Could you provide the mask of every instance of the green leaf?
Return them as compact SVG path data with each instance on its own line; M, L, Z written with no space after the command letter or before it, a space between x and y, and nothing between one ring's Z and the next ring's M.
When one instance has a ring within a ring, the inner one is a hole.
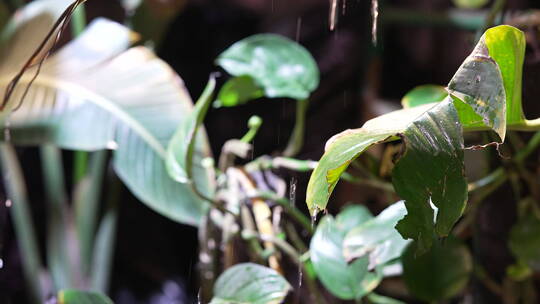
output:
M228 269L219 276L214 287L214 297L209 304L260 304L281 303L285 298L288 292L292 289L289 283L278 273L274 270L257 264L249 263L238 264Z
M482 7L486 5L489 1L490 0L453 0L454 5L459 8L468 9L477 9Z
M226 107L230 107L239 105L244 104L251 100L259 98L264 96L264 92L256 83L252 77L248 76L238 76L240 77L235 77L227 81L220 90L218 97L215 103L216 107L222 106Z
M372 145L399 139L399 134L404 139L410 155L420 157L417 164L413 161L405 164L409 171L398 169L401 174L394 182L400 197L411 200L406 203L409 214L400 225L399 229L403 236L422 239L420 251L427 249L434 236L446 236L452 226L462 213L466 198L465 180L462 173L462 140L461 127L468 131L494 129L504 141L507 121L513 129L526 129L532 122L523 119L521 111L521 66L524 52L523 33L513 27L499 26L488 30L470 57L467 58L450 83L448 89L453 96L441 102L426 103L428 99L405 98L404 104L408 108L390 113L373 119L367 122L359 129L345 131L328 140L324 154L313 172L308 185L306 202L312 215L326 208L329 198L341 175L352 161ZM425 138L421 138L421 127L436 131ZM426 159L445 161L432 168L427 165ZM441 210L434 221L434 212L430 206L430 201ZM418 176L425 181L425 186L419 181ZM418 93L422 92L429 96L425 90L419 89ZM406 189L411 185L419 188ZM424 159L430 153L437 153ZM443 95L439 87L439 97ZM450 152L440 152L448 148Z
M509 247L514 256L519 260L525 263L535 270L540 270L540 238L538 237L540 234L540 220L533 214L527 214L517 222L511 230L509 238Z
M105 295L100 293L84 291L77 290L71 289L66 289L58 292L58 303L61 304L113 304L113 301Z
M402 98L401 103L404 108L410 108L415 107L426 104L443 101L448 95L448 93L444 87L439 85L428 84L415 87L415 88L410 91Z
M307 99L319 83L319 73L318 68L313 58L305 48L290 39L274 34L258 34L244 39L234 44L226 50L217 58L216 63L233 76L250 76L264 91L265 96L271 98L286 97L294 99Z
M375 304L405 304L404 302L391 298L384 296L379 295L374 293L370 293L367 297L370 303Z
M460 107L460 115L462 123L472 126L487 126L493 129L498 135L502 141L504 141L506 130L506 96L502 76L498 65L492 57L491 59L486 43L486 34L482 37L469 57L468 56L451 80L448 86L448 92L472 108Z
M402 135L405 151L394 167L392 178L395 189L398 195L404 199L408 214L398 223L396 227L403 237L417 240L419 252L423 252L431 246L434 234L440 237L447 236L453 226L462 214L467 200L467 184L464 174L464 159L462 129L459 121L457 112L449 98L444 101L422 115L412 123ZM438 208L439 212L435 218L434 207Z
M89 26L86 32L57 52L44 63L39 76L30 88L28 95L18 110L10 114L4 113L0 125L10 127L1 131L2 135L8 135L15 145L36 145L52 143L62 148L89 151L108 149L114 150L113 161L116 173L138 199L157 212L179 222L194 225L198 224L207 207L192 191L188 185L178 183L169 177L165 164L166 147L176 128L192 110L192 103L179 77L162 61L146 48L138 47L124 51L131 41L132 33L124 27L116 23L99 19ZM9 48L0 68L0 90L4 90L21 63L17 49ZM212 193L213 189L208 170L197 163L194 167L198 185L203 193ZM21 80L7 108L12 109L18 104L26 85L30 83L33 71L29 71ZM205 137L201 133L201 140L197 141L196 153L200 159L209 155L209 148ZM33 21L24 27L46 26ZM29 47L25 44L18 44L25 50ZM14 41L25 41L15 36Z
M450 298L460 293L467 284L472 270L472 258L466 246L460 241L451 237L440 242L435 242L428 252L420 256L417 255L415 247L413 242L408 247L402 257L403 269L403 278L410 292L416 297L424 301L431 302Z
M400 257L405 247L410 241L404 240L394 227L398 221L404 217L407 213L404 203L402 201L389 206L376 217L357 226L348 232L344 238L343 249L345 258L349 261L366 256L369 256L369 269L373 268L377 266L386 264Z
M371 220L372 216L366 208L362 206L355 205L345 208L335 219L331 216L325 216L320 222L310 244L310 249L311 259L317 275L323 284L332 294L341 299L355 299L360 298L370 292L377 286L381 279L381 275L378 271L369 273L368 268L369 258L365 257L356 260L352 263L348 264L343 254L343 241L347 232L356 227Z
M197 141L205 140L197 133L202 124L212 100L216 82L213 75L209 80L207 85L196 104L194 109L179 126L173 137L169 143L167 149L167 158L166 163L169 174L173 179L181 183L191 183L193 176L193 162L201 164L202 159L193 159L195 149L195 145Z

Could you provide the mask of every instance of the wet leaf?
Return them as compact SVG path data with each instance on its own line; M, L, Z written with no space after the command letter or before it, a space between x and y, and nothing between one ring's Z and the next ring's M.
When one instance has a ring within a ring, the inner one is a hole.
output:
M217 58L216 63L233 76L250 76L264 91L265 96L272 98L285 97L295 99L307 99L319 83L319 73L318 68L313 58L306 49L297 43L284 37L273 34L258 34L244 39L234 44L226 50Z
M344 239L343 248L345 258L349 261L366 256L369 256L369 269L373 269L374 267L388 263L400 257L405 247L410 241L403 239L395 228L397 222L403 218L407 213L404 203L402 201L394 204L385 209L376 217L358 225L347 233Z
M227 81L220 90L218 97L215 103L215 106L220 107L218 106L230 107L239 105L244 104L251 100L259 98L264 96L263 90L257 85L252 77L248 76L238 76L240 77L235 77Z
M438 85L428 84L415 87L415 88L410 91L402 98L401 103L404 108L410 108L418 106L435 102L439 102L445 99L448 94L445 87Z
M540 270L540 238L538 237L540 234L540 220L533 214L527 214L516 223L510 232L509 241L509 247L515 257L535 270Z
M451 237L440 242L435 242L429 251L419 257L416 253L415 244L411 243L407 248L402 257L403 269L403 278L410 292L416 297L424 301L431 302L441 300L448 299L460 293L467 284L472 270L472 258L466 246L460 241Z
M214 287L214 296L210 304L261 304L281 303L292 288L288 282L278 273L274 270L257 264L249 263L238 264L228 269L219 276Z
M501 141L504 141L506 130L506 96L502 76L499 67L493 58L491 58L486 44L486 34L480 40L470 56L465 60L451 80L448 86L448 92L472 108L460 107L460 112L461 120L472 126L487 126L491 128L498 134Z
M157 212L181 223L197 225L207 207L192 191L188 185L178 183L169 177L165 165L166 147L176 128L192 110L192 102L179 77L162 61L146 48L138 47L125 51L131 42L133 34L122 25L99 18L88 26L87 31L57 52L44 63L39 76L30 88L21 108L7 116L8 111L18 104L25 86L31 81L32 71L23 77L0 120L0 125L4 127L1 134L17 145L36 145L51 143L66 149L92 151L104 149L114 150L113 161L116 173L138 199ZM9 43L0 66L0 90L4 90L12 77L27 58L27 37L31 41L39 41L31 32L49 28L55 17L46 11L39 13L38 7L49 9L53 7L44 5L52 1L38 1L30 12L22 11L23 18L12 39L23 43ZM194 166L199 178L198 183L205 193L212 193L213 187L208 177L209 172L200 166ZM206 140L202 135L196 150L200 159L209 155L209 148ZM22 34L26 35L24 40L19 38Z
M343 254L343 241L347 232L355 227L367 222L373 218L367 208L357 205L347 207L335 218L331 216L325 216L320 222L310 244L311 259L318 277L323 284L332 294L341 299L356 299L362 297L374 289L378 284L382 278L381 274L377 271L373 272L368 271L368 266L369 260L367 256L356 260L352 263L348 264Z
M464 174L464 159L462 130L457 113L450 98L444 101L422 115L409 126L402 135L405 151L396 164L392 173L392 180L397 194L404 199L408 214L398 223L396 227L403 237L417 240L418 249L420 253L426 251L431 245L434 236L442 237L447 236L453 226L462 214L467 200L467 184ZM435 217L433 204L438 209L438 213Z
M58 303L61 304L113 304L113 301L105 295L100 293L83 291L70 289L61 290L58 294Z

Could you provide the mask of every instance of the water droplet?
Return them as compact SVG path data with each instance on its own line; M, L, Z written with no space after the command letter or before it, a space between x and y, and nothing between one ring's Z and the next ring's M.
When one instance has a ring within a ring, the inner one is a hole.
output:
M0 269L3 269L4 265L3 259L1 257L0 259Z
M114 141L109 141L106 145L107 148L111 150L116 150L118 148L118 144Z
M301 288L302 284L303 277L303 273L302 264L299 263L298 268L298 278L299 276L298 283L298 288Z
M5 205L8 209L9 208L12 206L12 202L9 198L7 201L6 199Z

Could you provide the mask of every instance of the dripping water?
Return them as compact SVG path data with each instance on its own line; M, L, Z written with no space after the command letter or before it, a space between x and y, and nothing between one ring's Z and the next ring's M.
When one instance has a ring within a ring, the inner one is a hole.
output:
M338 0L330 0L330 8L329 19L330 29L332 32L335 28L337 23L338 13Z
M7 114L5 118L4 127L4 141L8 143L11 141L11 126L10 115L12 114Z
M297 19L296 32L295 41L298 42L300 41L300 37L302 22L302 17L300 17Z
M371 6L372 22L372 41L374 45L377 45L377 33L378 17L379 13L378 4L378 0L372 0Z

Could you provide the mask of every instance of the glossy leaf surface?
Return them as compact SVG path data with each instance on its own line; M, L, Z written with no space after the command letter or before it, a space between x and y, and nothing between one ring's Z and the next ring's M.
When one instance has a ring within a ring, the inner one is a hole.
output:
M394 167L392 179L397 194L404 199L408 214L398 223L396 227L403 237L417 240L418 249L421 253L430 248L433 236L446 237L463 212L467 198L467 184L464 174L464 159L462 131L457 112L449 98L425 113L413 122L402 135L405 151ZM436 218L433 205L439 209Z
M356 205L347 207L335 218L331 216L325 216L320 222L310 244L311 259L318 277L325 287L333 294L337 297L343 299L355 299L360 298L374 289L378 284L381 279L381 275L376 272L368 272L368 266L369 260L367 256L356 260L349 264L346 260L343 254L343 241L347 232L354 228L367 222L373 218L369 211L365 207Z
M169 177L165 165L166 147L176 128L192 110L191 100L178 76L162 61L146 48L138 47L125 51L131 42L133 35L128 29L116 23L99 19L90 24L87 31L53 55L44 63L39 76L30 88L28 94L18 110L8 115L9 110L18 105L26 85L31 81L33 70L29 71L21 80L1 120L0 125L10 127L0 132L16 145L36 145L51 143L66 149L92 151L104 149L114 149L113 160L116 172L129 189L145 204L159 213L181 223L197 225L207 207L192 192L189 186L177 183ZM21 16L33 15L20 25L7 49L2 50L7 54L0 67L0 87L2 91L27 58L28 40L37 42L44 37L37 38L32 35L33 31L49 28L54 16L47 12L36 13L36 8L31 3L23 12ZM213 188L207 176L208 172L200 166L195 166L198 183L205 193L211 193ZM196 151L201 157L209 155L209 147L203 135L198 142ZM18 39L19 35L25 35L25 39Z
M278 273L274 270L257 264L249 263L238 264L228 269L219 276L214 287L214 296L210 304L216 304L276 304L281 303L291 289L290 284Z
M472 258L466 246L458 240L451 237L440 242L435 242L429 251L420 256L416 254L416 249L413 242L408 247L402 257L403 269L403 277L410 292L416 297L424 301L431 302L450 298L460 293L467 284L472 270Z
M263 88L265 96L272 98L285 97L296 99L306 99L319 84L319 73L318 68L313 58L305 48L290 39L274 34L258 34L239 41L226 50L217 58L216 63L233 76L251 76L259 87Z
M400 257L405 247L410 241L403 239L395 228L397 222L403 218L407 213L404 203L401 201L390 206L381 212L378 216L363 223L350 230L346 235L343 244L344 257L349 261L366 256L369 256L369 268L372 269L379 265L383 265Z

